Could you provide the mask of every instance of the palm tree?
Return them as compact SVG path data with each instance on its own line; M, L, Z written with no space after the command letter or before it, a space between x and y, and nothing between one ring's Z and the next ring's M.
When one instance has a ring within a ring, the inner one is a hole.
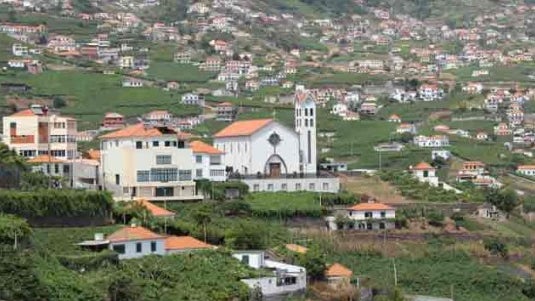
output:
M198 226L203 226L204 241L206 244L207 240L207 226L211 221L211 213L212 213L209 207L205 205L196 210L193 214L192 216L193 218L196 222Z

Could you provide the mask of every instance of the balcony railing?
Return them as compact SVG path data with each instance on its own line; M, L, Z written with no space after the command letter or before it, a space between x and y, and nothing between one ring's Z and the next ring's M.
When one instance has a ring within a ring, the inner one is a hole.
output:
M292 179L315 178L336 178L333 174L326 172L319 172L317 173L295 173L287 174L273 175L260 173L254 174L249 174L245 175L237 173L230 173L228 176L229 179L237 179L235 180L244 179L271 179L275 178L286 179Z
M24 136L14 136L10 137L10 140L12 144L23 144L34 143L35 139L36 138L32 135L28 135Z

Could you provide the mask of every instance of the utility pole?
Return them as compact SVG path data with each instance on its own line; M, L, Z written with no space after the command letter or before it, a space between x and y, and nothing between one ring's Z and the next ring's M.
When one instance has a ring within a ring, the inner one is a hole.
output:
M393 257L392 262L393 262L394 278L394 282L396 288L397 286L397 281L398 283L397 276L397 271L395 263L395 259Z
M383 151L379 150L379 170L381 170L382 166L382 152Z

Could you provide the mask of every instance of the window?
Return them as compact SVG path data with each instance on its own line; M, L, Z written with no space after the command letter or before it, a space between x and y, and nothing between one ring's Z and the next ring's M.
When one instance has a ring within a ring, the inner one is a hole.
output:
M192 171L190 170L180 170L178 171L179 177L179 181L187 181L192 180Z
M159 165L165 165L170 164L172 163L172 159L171 155L157 155L156 158L156 164Z
M287 191L287 184L285 183L281 185L281 190L283 191Z
M120 185L120 176L119 174L115 174L115 183L116 185Z
M51 173L51 169L50 164L47 164L46 167L47 172L45 173L50 174Z
M367 223L367 228L368 230L372 230L373 229L373 225L371 223Z
M254 184L253 187L253 191L258 192L259 190L259 184Z
M269 191L273 191L274 188L273 184L268 184L267 189Z
M177 169L173 168L154 168L150 170L150 177L151 181L156 182L163 182L176 181L177 179Z
M177 147L178 143L177 145L177 141L172 141L172 145L173 147Z
M142 149L142 141L136 141L136 149Z
M297 278L295 277L284 277L282 278L278 278L277 281L277 286L284 286L295 285L297 282Z
M381 218L385 218L386 217L386 213L387 212L384 211L380 212L380 214Z
M136 251L137 253L141 253L142 251L142 243L138 242L137 244L136 242Z
M225 174L225 170L210 170L210 176L214 177L217 176L224 176Z
M171 145L171 141L165 141L164 143L165 147L170 147Z
M203 170L201 169L196 169L196 177L198 178L202 178L203 174Z
M152 144L153 147L159 147L159 141L153 141Z
M315 115L314 114L313 110L315 109L311 108L309 109L310 115L311 116Z
M301 184L300 183L296 183L295 186L295 190L297 191L301 191Z
M315 183L309 183L309 190L311 191L315 191Z
M123 244L119 244L121 245L113 245L113 250L119 254L125 254L125 245Z
M59 173L59 164L54 164L54 173L57 174Z
M65 157L66 155L66 154L65 150L52 150L51 153L52 156L55 157Z
M151 241L151 252L156 252L157 247L157 243L155 241Z
M202 163L202 155L196 155L196 163Z
M364 214L365 218L372 218L373 217L373 213L371 212L365 212Z
M241 262L247 265L249 265L249 255L243 255L241 259Z
M314 125L314 120L312 119L310 119L310 126L313 127Z
M305 119L305 126L308 126L308 119Z
M308 116L308 109L306 108L305 107L304 112L305 114L303 115Z
M322 183L322 190L325 191L329 190L329 183Z
M185 142L183 140L179 140L177 146L177 148L181 149L185 148Z
M173 187L157 187L155 191L155 195L156 197L160 197L173 196L174 195L174 191Z
M149 182L150 180L150 171L146 170L138 170L137 173L137 182Z
M385 229L385 223L381 222L379 225L379 229Z
M70 166L68 165L63 165L63 172L64 174L68 174L70 171Z

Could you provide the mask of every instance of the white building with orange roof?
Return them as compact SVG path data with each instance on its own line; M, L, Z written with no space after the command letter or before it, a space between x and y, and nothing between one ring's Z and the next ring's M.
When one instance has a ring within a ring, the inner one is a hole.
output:
M393 114L388 118L388 122L399 123L401 123L401 119L397 114Z
M165 248L166 254L174 254L189 253L197 251L208 250L215 249L216 247L212 245L206 243L190 236L169 236L165 238Z
M20 155L30 159L40 155L50 155L62 160L69 160L77 157L77 145L76 141L77 129L77 124L75 119L68 117L60 116L54 113L49 112L48 108L35 105L28 109L20 111L8 116L3 117L3 142Z
M194 168L193 153L184 139L174 130L164 127L157 127L139 123L111 133L101 136L101 164L103 187L111 191L116 199L145 199L155 201L162 200L194 200L203 198L196 191L193 174Z
M528 176L535 176L535 165L519 165L517 168L517 173Z
M438 178L436 175L436 169L432 166L426 162L421 162L417 164L417 165L409 167L409 171L421 182L426 182L433 186L438 186L439 180L438 182Z
M340 226L344 229L367 230L390 229L396 227L394 222L396 209L386 204L373 202L368 202L366 203L361 203L345 209L336 216L327 217L327 221L330 229L335 230L340 229ZM338 219L341 216L351 221L345 225L340 225Z
M109 235L106 239L109 243L108 248L118 253L119 259L127 259L138 258L149 255L165 255L165 236L155 233L143 227L133 225L124 227Z
M190 141L190 147L193 153L193 159L195 163L195 168L194 179L208 179L211 181L225 181L227 177L226 176L225 166L223 163L223 157L225 153L209 144L205 143L201 141Z
M33 172L38 172L50 176L59 178L61 180L51 182L54 186L59 187L65 186L74 188L93 189L98 189L99 181L99 161L80 158L69 160L61 159L47 155L39 155L39 156L32 158L27 161L31 166Z
M324 274L329 284L337 289L341 284L350 284L351 279L353 275L353 271L339 263L335 263L328 266L327 267Z

